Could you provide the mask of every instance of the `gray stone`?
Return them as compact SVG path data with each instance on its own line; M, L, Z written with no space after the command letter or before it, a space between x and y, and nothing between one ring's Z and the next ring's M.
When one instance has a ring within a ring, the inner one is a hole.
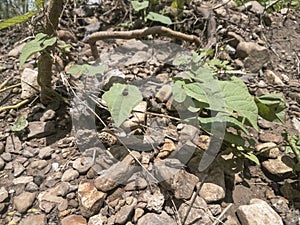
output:
M102 225L106 224L107 220L107 218L106 217L101 215L102 214L98 214L96 215L95 215L89 218L88 225Z
M167 225L165 224L171 225L175 225L177 224L176 221L165 212L164 211L160 214L150 213L148 213L143 216L138 220L137 225Z
M20 44L16 46L11 50L8 52L7 56L11 57L18 58L21 53L23 48L26 43L21 43L23 44Z
M21 85L22 89L21 98L23 99L27 99L36 96L38 93L40 88L37 81L38 72L29 68L25 68L21 74Z
M30 183L27 183L25 187L25 191L31 192L35 192L39 190L39 189L38 185L33 182L28 182Z
M236 51L237 58L244 59L244 64L245 68L252 72L258 72L263 66L266 63L270 60L270 55L269 57L268 49L253 42L245 42L243 41L238 44Z
M94 215L98 213L103 204L104 200L106 196L106 193L97 190L92 181L81 181L78 187L78 196L80 204L80 210L82 215L86 217L89 217Z
M55 149L54 149L49 146L48 146L46 147L45 147L41 149L40 149L38 157L41 159L43 159L50 158L51 156L55 151Z
M30 215L24 218L20 221L19 225L47 225L47 221L46 216L45 214L41 214L39 215Z
M48 213L57 205L59 211L63 211L67 209L68 205L68 201L63 198L58 196L58 192L59 192L60 187L58 184L58 186L51 188L48 189L42 192L40 192L37 198L39 203L39 208L44 211Z
M79 173L78 171L71 168L67 170L63 173L61 180L64 181L68 182L78 178L79 177Z
M14 164L13 162L14 177L17 177L22 174L25 170L25 168L21 163L15 162Z
M78 158L72 162L72 164L73 168L77 170L80 174L84 174L91 168L92 164L92 158L88 157L80 157Z
M36 169L41 170L46 167L49 163L45 160L37 160L32 162L31 162L30 166L32 169Z
M35 199L36 193L27 192L23 192L19 195L14 197L14 205L17 211L21 213L25 213L32 205L33 204Z
M197 224L201 225L204 224L211 224L211 220L212 216L211 212L208 210L207 205L204 199L199 196L197 196L188 215L186 222L186 224L195 224L194 221L197 221L196 225ZM187 214L187 212L189 208L191 203L192 203L190 199L189 201L182 203L178 210L178 212L180 216L180 218L184 218Z
M4 188L6 187L1 187L0 190L0 203L4 201L8 198L8 193L6 189Z
M1 157L4 161L8 162L12 161L12 155L10 153L6 152L4 152L1 156Z
M19 138L20 137L18 137L14 135L11 135L7 137L6 142L5 148L5 152L9 153L13 153L20 154L22 149L22 144Z
M125 224L128 220L132 214L134 209L134 204L130 205L126 205L122 207L121 208L117 213L116 216L116 220L114 221L118 224Z
M259 137L260 141L265 142L273 142L277 144L279 144L282 140L282 136L279 134L274 133L270 132L263 132L259 134Z
M30 138L39 137L39 138L47 136L55 133L56 131L55 126L55 122L51 121L46 122L36 121L32 121L34 122L29 122L28 126L29 130L28 138Z
M236 212L237 212L238 217L242 224L243 225L256 225L260 224L269 225L283 225L283 222L281 218L265 201L258 199L253 199L250 201L250 205L243 205L238 208Z
M133 222L136 223L139 219L140 218L144 215L144 210L141 208L136 208L134 214L133 218Z
M217 165L211 170L210 174L205 181L199 193L200 196L208 203L216 202L222 200L225 196L225 189L226 191L225 185L225 181L223 169L221 166Z
M14 186L15 185L22 184L26 184L30 182L33 182L33 177L31 176L22 176L17 178L16 177L13 181Z
M40 119L40 121L44 122L50 120L54 119L56 114L54 110L52 109L47 109L49 110L45 111Z
M285 86L284 85L283 81L278 77L280 76L277 76L274 72L270 70L266 70L264 73L264 81L268 84L281 86Z
M4 169L5 165L5 161L1 158L3 157L0 157L0 171Z
M86 220L83 216L79 215L70 215L66 217L61 220L61 225L87 225L87 221Z
M129 181L128 180L132 175L138 168L137 166L132 166L135 162L135 160L131 155L127 155L123 160L113 165L108 169L103 171L103 172L100 176L95 179L95 185L97 189L103 191L103 192L107 192L115 188L120 184L125 184ZM140 160L141 156L139 152L132 151L132 153L135 157L136 159Z
M167 84L165 85L163 85L159 90L155 96L160 102L166 102L170 97L172 93L172 86Z

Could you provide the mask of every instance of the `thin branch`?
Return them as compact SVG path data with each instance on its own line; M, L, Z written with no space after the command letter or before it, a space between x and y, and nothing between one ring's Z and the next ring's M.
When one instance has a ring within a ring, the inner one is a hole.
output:
M198 46L200 46L201 42L200 38L194 35L189 35L176 31L174 31L166 27L160 26L155 26L153 27L136 30L128 31L106 31L96 32L87 37L90 46L91 48L92 54L95 59L99 59L99 54L97 49L96 42L100 40L111 39L131 39L145 37L149 35L161 35L184 40L189 42L193 42Z

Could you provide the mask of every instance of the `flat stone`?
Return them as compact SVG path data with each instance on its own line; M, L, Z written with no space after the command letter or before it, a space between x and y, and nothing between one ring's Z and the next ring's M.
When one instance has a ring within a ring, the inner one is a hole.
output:
M55 149L54 149L49 146L48 146L46 147L45 147L41 149L40 150L38 156L41 160L42 159L50 158L51 156L55 151Z
M45 215L43 214L39 214L41 215L30 215L24 218L20 221L19 225L47 225L47 219Z
M292 174L293 170L292 167L291 167L293 164L293 160L287 156L281 156L275 159L269 159L263 162L262 161L262 166L267 172L276 177L276 178L281 180L288 177ZM292 165L291 166L287 166L290 165Z
M281 153L279 149L275 143L271 142L265 142L267 143L262 143L257 145L255 148L256 152L260 154L262 156L267 158L271 158L274 159L280 156Z
M7 152L4 152L1 156L1 157L4 161L8 162L12 161L12 154Z
M79 215L70 215L66 217L61 220L61 225L87 225L87 221L86 220L83 216Z
M33 182L28 182L30 183L26 184L25 189L25 191L31 192L35 192L39 190L39 186Z
M250 201L250 205L243 205L239 207L236 211L239 219L243 225L255 225L259 224L270 225L283 225L283 222L281 218L265 201L258 199L253 199Z
M18 137L14 135L11 135L7 137L6 142L5 148L5 152L9 153L13 153L20 154L22 149L22 144L19 138L20 137Z
M273 142L277 144L279 144L282 140L282 136L280 134L276 134L268 132L264 132L260 134L259 133L259 137L260 141L265 142Z
M164 211L160 214L150 213L148 213L143 216L138 220L137 225L167 225L165 224L171 225L175 225L177 224L176 221L165 212Z
M13 162L14 177L17 177L22 174L25 170L25 168L21 163L15 162L14 164Z
M32 205L33 204L35 199L36 193L26 192L24 192L19 195L14 197L14 206L16 207L17 211L21 213L25 213Z
M41 121L43 122L46 121L54 119L56 114L54 110L52 109L48 109L48 110L44 112L40 120Z
M28 126L29 130L28 138L39 137L39 138L43 137L56 133L55 124L55 122L51 121L46 122L36 121L32 121L34 122L29 122Z
M82 181L79 183L78 190L78 196L80 204L80 210L82 215L86 217L89 217L94 215L99 212L101 207L102 207L104 200L106 196L106 193L97 190L92 181Z
M278 77L280 76L277 76L274 72L270 70L266 70L264 73L264 79L267 84L282 86L284 86L284 85L283 81Z
M30 182L33 182L33 177L31 176L20 176L22 177L14 178L13 183L15 185L22 184L26 184Z
M58 196L61 186L59 185L55 186L57 187L50 188L42 192L40 192L37 198L38 198L39 206L40 209L48 213L50 212L55 205L57 205L59 211L63 211L67 209L68 205L68 201L65 199L59 196Z
M141 123L143 123L145 119L145 113L147 109L147 102L145 101L143 101L138 104L138 105L134 107L133 112L135 113L132 113L132 117L124 122L122 125L123 126L125 126L127 128L133 129Z
M8 52L7 56L14 57L14 58L18 58L21 53L23 48L26 43L23 43L18 45Z
M77 179L79 177L79 173L78 171L71 168L67 170L63 173L61 180L67 182Z
M0 203L4 201L8 198L8 193L6 189L4 188L6 187L1 187L0 190Z
M32 169L36 169L41 170L46 167L49 163L45 160L37 160L32 162L31 162L30 166Z
M3 142L0 142L0 153L1 155L4 151L5 150L5 146Z
M22 90L21 97L23 99L27 99L33 97L37 95L40 88L37 81L38 73L38 72L29 68L25 68L21 74L21 86Z
M139 219L140 218L144 215L144 209L140 208L136 208L134 214L133 218L133 222L136 223Z

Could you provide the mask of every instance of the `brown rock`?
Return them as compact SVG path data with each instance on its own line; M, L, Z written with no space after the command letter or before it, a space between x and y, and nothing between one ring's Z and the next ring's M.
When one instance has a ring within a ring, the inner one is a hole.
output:
M24 192L19 195L14 197L14 206L16 207L17 211L21 213L25 213L32 205L35 199L36 193L26 192Z
M83 216L79 215L70 215L66 217L61 220L61 225L87 225L87 221L86 220Z
M39 214L41 215L30 215L20 221L19 225L47 225L46 216L43 214Z
M78 196L80 204L80 210L82 215L86 217L90 217L98 213L103 204L106 195L107 194L97 190L92 181L82 181L79 183L78 190Z

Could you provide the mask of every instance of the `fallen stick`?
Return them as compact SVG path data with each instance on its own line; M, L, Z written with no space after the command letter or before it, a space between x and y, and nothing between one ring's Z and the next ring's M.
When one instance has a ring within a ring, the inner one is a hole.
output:
M136 30L128 31L106 31L96 32L87 37L94 59L98 59L99 55L96 44L97 41L107 39L131 39L144 37L150 35L161 35L183 40L190 42L194 42L197 46L200 46L201 42L200 38L194 35L190 35L182 33L183 32L174 31L166 27L162 26L155 26L153 27Z

